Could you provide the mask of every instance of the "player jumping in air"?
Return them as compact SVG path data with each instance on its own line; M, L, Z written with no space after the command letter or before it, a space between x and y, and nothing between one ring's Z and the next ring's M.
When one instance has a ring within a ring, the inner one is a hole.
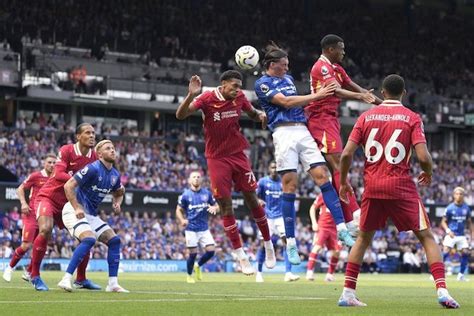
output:
M382 83L382 93L384 100L382 104L362 114L357 121L350 135L341 157L341 178L340 199L347 203L348 197L354 192L346 180L353 156L359 145L364 149L365 155L364 180L365 186L361 207L360 231L355 244L350 251L346 268L344 288L338 306L367 306L356 297L356 283L365 251L371 244L375 231L385 227L387 219L391 219L399 231L413 231L423 246L438 294L438 303L447 308L458 308L459 304L450 296L446 287L445 270L440 251L431 231L429 220L410 173L410 155L413 146L422 169L418 179L419 185L430 185L432 175L432 160L427 148L421 117L402 105L401 100L406 93L403 78L397 75L388 75Z
M325 202L334 218L338 229L339 238L350 247L354 242L346 227L339 199L335 190L329 179L329 172L324 159L306 125L307 121L302 107L312 101L321 99L333 94L336 88L336 84L329 84L316 92L308 95L298 95L292 77L287 75L289 62L287 53L272 43L268 48L264 58L263 63L266 73L255 82L255 91L261 105L267 114L275 148L275 156L278 172L281 176L283 189L282 200L282 210L285 223L285 228L289 261L293 264L299 264L300 260L295 239L295 202L298 183L297 169L300 161L304 171L309 173L322 192Z
M322 54L313 66L310 75L311 91L315 93L324 88L324 86L330 83L335 83L337 87L334 94L318 100L312 101L305 109L305 113L308 119L308 128L311 134L316 141L327 162L332 173L332 182L337 191L339 190L340 182L339 167L341 154L343 146L340 134L340 125L338 117L338 109L341 99L350 99L368 103L380 104L382 101L368 90L362 88L353 81L350 78L339 63L343 60L345 53L344 48L345 48L343 39L336 35L328 34L321 41ZM351 232L355 233L358 228L358 217L360 214L360 209L355 196L351 196L348 203L341 203L344 214L345 220ZM353 221L353 213L357 220Z
M273 268L276 263L274 250L264 209L259 203L256 193L257 183L248 159L243 151L250 146L240 130L239 120L242 110L252 119L261 123L265 129L267 120L265 113L254 108L241 91L242 83L242 76L238 71L230 70L223 73L220 78L221 86L209 91L204 92L198 96L202 85L201 79L195 75L190 80L188 94L176 111L176 117L182 120L199 110L203 112L205 141L205 155L207 160L212 192L219 206L226 235L230 240L235 254L240 262L243 273L247 275L254 274L254 269L242 247L242 243L233 210L231 193L233 184L237 191L241 191L247 206L250 210L257 225L263 236L266 256L265 263L268 268Z

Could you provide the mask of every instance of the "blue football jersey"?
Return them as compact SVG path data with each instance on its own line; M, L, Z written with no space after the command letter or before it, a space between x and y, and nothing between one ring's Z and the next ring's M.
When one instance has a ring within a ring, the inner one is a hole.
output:
M447 224L450 230L457 236L464 236L465 232L466 223L470 216L471 211L469 206L465 203L458 205L454 204L456 203L450 203L446 209L445 216L447 220Z
M178 201L178 205L184 209L186 213L188 221L188 225L185 230L197 232L209 230L208 223L208 211L209 205L214 206L216 203L210 191L206 189L202 188L198 191L194 191L188 188L184 190L183 194L179 196Z
M121 186L119 171L113 167L112 169L108 170L99 159L94 162L89 164L74 175L75 180L79 183L76 189L77 198L79 203L84 207L84 211L88 214L95 216L98 214L98 207L107 194L118 190Z
M273 131L277 124L288 122L297 122L306 123L306 118L302 107L296 107L288 109L271 103L271 100L276 94L281 93L286 96L290 96L297 95L296 87L293 82L293 78L287 74L283 78L264 75L255 82L255 90L260 104L266 113L268 120L268 128Z
M260 179L258 183L257 195L261 199L266 202L265 211L268 219L272 219L282 217L281 200L282 188L281 179L279 176L277 180L273 180L271 177L267 176Z

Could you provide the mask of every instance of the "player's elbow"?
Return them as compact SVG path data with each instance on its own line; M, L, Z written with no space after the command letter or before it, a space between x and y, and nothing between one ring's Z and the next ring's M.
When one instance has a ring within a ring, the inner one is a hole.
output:
M185 115L181 114L183 113L177 112L176 113L176 118L179 120L184 120L186 118Z

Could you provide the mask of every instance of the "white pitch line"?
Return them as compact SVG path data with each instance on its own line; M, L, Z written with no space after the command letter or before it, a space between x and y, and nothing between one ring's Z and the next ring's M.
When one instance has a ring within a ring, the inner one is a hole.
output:
M271 300L275 299L290 300L326 300L327 298L318 297L300 296L294 296L262 295L253 297L243 294L233 294L211 293L179 292L157 291L132 291L131 294L150 294L173 295L182 295L201 296L226 297L221 300L232 300L232 297L238 297L243 299L252 300L254 299L259 300ZM0 288L11 289L17 289L34 290L30 287L17 287L13 286L5 287L0 287ZM50 291L59 291L64 292L64 290L56 288L51 288ZM77 290L73 292L79 292L84 293L86 290ZM92 293L99 292L101 291L90 291ZM206 300L204 299L195 299L198 300Z

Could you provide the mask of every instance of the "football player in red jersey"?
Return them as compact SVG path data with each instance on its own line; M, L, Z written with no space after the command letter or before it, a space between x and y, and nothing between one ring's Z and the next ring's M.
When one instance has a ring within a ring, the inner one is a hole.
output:
M438 303L447 308L458 308L459 304L450 296L446 288L445 269L441 253L430 229L430 223L410 173L410 156L413 146L422 170L418 178L419 185L430 185L432 176L432 160L427 148L421 117L402 105L401 101L406 92L403 78L397 75L389 75L384 80L382 86L383 104L362 114L357 121L350 135L341 157L341 179L340 198L347 203L348 195L354 194L347 180L347 176L353 156L359 145L363 147L366 158L364 169L364 179L365 187L363 193L359 235L350 252L346 269L344 289L339 301L339 306L367 306L355 296L357 279L365 251L371 244L375 231L385 227L387 219L390 217L399 231L407 231L412 230L420 241L426 253L427 260L437 289Z
M345 48L343 39L336 35L330 34L321 39L322 54L312 67L310 78L312 92L314 93L323 88L326 84L335 82L338 86L334 94L325 98L311 102L305 109L305 113L308 119L308 129L318 144L331 170L333 177L333 186L339 191L340 178L339 173L340 156L343 146L340 134L340 124L338 118L338 108L342 99L350 99L368 103L378 104L383 102L369 91L360 87L359 85L352 81L343 68L339 63L343 60L345 53ZM341 203L344 213L345 220L348 224L348 228L352 231L356 231L358 226L357 219L353 223L353 212L357 217L360 209L355 197L350 197L349 203Z
M313 230L315 233L312 248L308 259L306 279L309 281L314 281L314 267L318 254L326 247L328 251L332 251L328 270L324 281L331 282L335 280L334 273L339 259L340 251L342 248L342 244L338 241L336 225L330 212L325 205L322 195L319 195L315 200L309 211ZM319 212L319 217L316 222L316 213Z
M39 235L34 239L31 263L31 280L36 290L45 291L49 289L40 277L40 267L47 248L47 243L51 236L53 225L57 225L61 229L65 227L62 221L62 210L67 201L64 189L64 185L76 172L80 170L88 164L96 160L96 154L93 148L95 144L95 131L92 125L87 123L82 123L76 127L76 143L64 145L60 148L57 161L52 175L40 190L35 201L36 212L39 228ZM77 269L76 287L96 290L101 288L85 277L85 272L90 256L86 256Z
M39 171L34 172L27 177L17 189L17 194L21 204L21 210L23 226L22 233L22 243L15 251L9 264L5 269L3 276L5 281L10 282L13 270L17 264L28 250L31 248L32 244L38 233L38 224L36 218L34 203L39 190L46 182L52 173L56 162L56 156L53 152L45 156L43 163L43 169ZM30 276L31 266L30 264L22 277L26 281L30 281ZM29 190L28 203L25 197L25 190Z
M264 239L265 253L265 263L268 268L273 268L276 263L274 250L264 209L259 203L256 193L257 183L248 159L243 151L250 146L240 130L239 119L243 110L251 119L262 123L262 127L265 128L267 120L265 113L254 108L241 91L242 83L242 75L238 71L230 70L223 73L220 78L221 86L197 96L201 90L201 79L195 75L190 80L188 94L178 108L176 114L177 119L183 120L196 111L201 110L203 114L205 142L205 155L207 160L212 192L220 208L225 231L232 244L235 254L239 260L244 274L250 275L255 272L243 248L233 210L231 193L233 184L237 192L241 191L245 200Z

